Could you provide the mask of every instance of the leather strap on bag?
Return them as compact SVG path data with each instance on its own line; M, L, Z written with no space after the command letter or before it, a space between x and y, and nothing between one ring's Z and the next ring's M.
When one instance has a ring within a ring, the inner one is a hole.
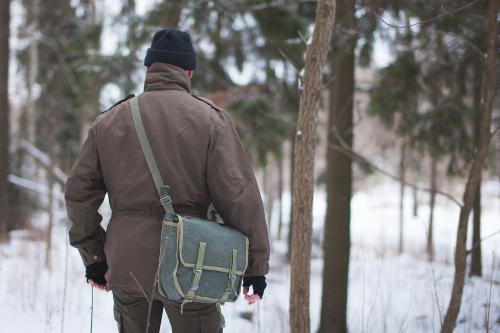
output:
M172 200L168 192L168 186L164 182L162 178L150 145L142 120L140 113L138 101L138 95L130 100L130 107L134 124L144 156L156 187L158 193L160 197L160 201L164 209L167 214L175 214L172 204Z

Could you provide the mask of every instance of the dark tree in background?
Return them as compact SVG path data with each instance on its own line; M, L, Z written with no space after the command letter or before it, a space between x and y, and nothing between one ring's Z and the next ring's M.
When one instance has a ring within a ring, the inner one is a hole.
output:
M481 175L476 192L473 210L473 221L472 219L473 226L472 245L471 264L470 275L475 276L482 276L482 248L480 243L481 239ZM480 60L477 60L473 66L473 101L474 123L474 145L476 149L479 147L479 133L482 110L481 106L482 88L482 69Z
M9 74L9 61L10 49L9 45L10 29L10 0L1 0L0 3L0 241L6 237L9 214L7 194L8 190L9 154L9 103L8 88L9 82L8 78Z
M324 241L323 246L324 252L323 287L320 328L318 332L325 333L329 332L334 333L347 332L347 310L348 278L350 254L350 205L352 193L352 158L338 150L328 147L327 152L327 209L324 230ZM354 1L339 0L337 4L336 21L334 43L334 50L330 58L330 73L335 77L330 89L328 133L328 146L346 144L352 149L353 137L353 113L355 52L357 38L356 27L355 6Z
M496 83L497 38L498 22L498 0L489 0L487 10L485 14L487 18L486 22L488 34L484 71L484 96L478 132L478 142L474 157L470 164L469 172L463 196L463 205L460 210L454 259L455 269L452 292L441 331L443 333L450 333L454 330L461 305L462 297L466 274L466 250L468 222L470 213L473 207L478 185L481 179L481 174L488 152L488 148L492 137L491 126L492 116L495 97Z

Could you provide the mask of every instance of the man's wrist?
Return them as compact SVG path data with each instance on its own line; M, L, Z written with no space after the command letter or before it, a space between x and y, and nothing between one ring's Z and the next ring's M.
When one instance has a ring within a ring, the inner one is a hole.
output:
M265 276L245 276L243 280L243 287L248 287L252 286L253 290L253 293L259 295L262 299L267 285Z
M98 284L102 285L106 285L107 281L106 280L105 275L108 269L107 263L104 259L103 261L95 262L91 264L86 266L86 274L85 276L87 280L91 280Z

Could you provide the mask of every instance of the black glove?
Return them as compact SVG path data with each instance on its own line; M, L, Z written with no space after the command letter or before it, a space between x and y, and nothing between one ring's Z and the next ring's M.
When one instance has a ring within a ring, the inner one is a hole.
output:
M266 290L267 285L265 276L253 276L249 277L245 276L243 280L243 287L248 287L252 286L254 294L255 294L259 295L262 300L264 293L265 288Z
M89 279L100 285L104 286L108 283L107 282L105 278L105 274L108 270L108 266L106 261L99 261L101 262L96 262L86 266L86 275L87 283Z

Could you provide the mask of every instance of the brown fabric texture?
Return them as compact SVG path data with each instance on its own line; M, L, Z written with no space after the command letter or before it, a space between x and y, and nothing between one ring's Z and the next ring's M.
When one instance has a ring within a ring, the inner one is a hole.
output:
M189 303L184 305L182 315L181 312L181 303L169 300L156 293L153 300L149 325L148 333L159 333L164 308L167 314L173 333L223 333L221 316L217 309L215 304ZM120 333L144 333L146 328L149 305L147 300L141 292L137 290L131 290L113 289L114 309L114 315Z
M162 176L173 199L173 206L177 213L205 218L208 205L212 202L226 223L244 233L250 240L248 276L265 275L269 270L269 243L261 196L251 167L233 123L228 114L211 103L197 99L190 94L190 81L182 70L174 66L159 63L151 66L146 78L144 93L139 96L139 104L145 128ZM151 288L157 268L163 212L154 184L141 149L131 116L129 102L125 101L102 114L92 127L67 180L65 198L71 225L69 233L71 244L78 249L86 265L106 258L109 266L109 284L111 288L138 288L138 282L144 288ZM101 217L97 211L107 192L112 210L112 217L106 231L100 226Z

